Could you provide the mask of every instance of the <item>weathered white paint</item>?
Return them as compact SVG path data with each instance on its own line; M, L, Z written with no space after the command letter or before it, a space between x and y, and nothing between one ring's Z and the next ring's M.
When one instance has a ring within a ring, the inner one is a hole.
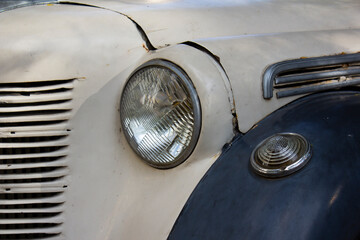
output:
M228 102L226 89L223 84L222 74L218 70L214 61L202 52L187 46L180 45L172 48L161 50L150 54L143 59L140 64L154 58L165 58L183 67L192 80L200 97L202 113L202 127L198 143L191 157L182 164L175 168L167 170L158 170L148 166L136 156L128 145L123 134L119 134L120 122L119 113L114 110L119 108L120 90L123 86L121 79L126 79L130 72L123 72L112 80L82 106L74 120L74 128L77 133L75 142L83 143L83 136L87 136L86 144L75 144L80 147L75 153L77 159L86 159L89 165L85 165L78 161L75 169L80 169L88 174L94 175L98 181L88 188L83 187L88 184L89 179L74 172L73 177L73 185L76 184L80 193L77 197L77 202L81 202L73 211L85 212L96 207L101 203L101 217L107 220L98 222L101 231L97 233L97 239L165 239L187 199L198 182L206 171L217 158L224 143L230 140L233 135L231 110ZM91 198L84 203L82 197L90 194ZM91 212L92 217L96 218L99 212ZM96 189L93 193L91 189Z
M217 63L206 54L192 47L179 45L148 53L143 46L144 43L134 24L127 18L117 13L96 8L68 5L51 5L22 8L0 14L0 82L18 82L45 81L51 79L63 79L76 78L75 83L70 139L69 168L70 183L66 191L66 205L63 238L68 239L165 239L182 208L195 186L220 153L222 146L231 139L233 135L231 111L227 91L224 84L226 77ZM119 102L123 86L131 72L141 64L153 58L162 58L172 61L182 67L192 80L200 97L202 112L202 129L196 149L187 161L174 169L166 170L157 170L145 164L133 153L120 129Z
M232 136L232 117L226 84L228 80L218 63L204 53L192 47L175 44L191 40L205 47L218 56L232 84L240 130L246 132L259 120L295 98L277 99L266 101L262 99L261 76L266 66L275 62L293 58L327 55L343 52L356 52L360 50L360 19L358 1L339 1L335 3L328 1L217 1L138 1L134 3L111 0L84 0L79 2L106 8L126 14L140 24L153 44L160 50L147 52L143 47L144 43L134 25L126 16L103 9L69 5L36 6L18 9L0 14L0 82L6 82L77 78L76 83L71 138L70 171L71 183L67 192L67 205L64 237L71 239L165 239L188 197L198 182L217 157L222 147ZM163 58L172 61L182 67L192 79L200 97L203 117L200 139L192 156L183 164L171 170L156 170L143 163L130 149L120 129L120 119L118 111L120 95L126 80L133 70L141 64L153 58Z
M260 120L275 110L297 98L275 99L268 101L263 100L262 95L261 77L264 70L270 64L287 59L337 54L343 52L353 53L360 51L359 35L360 23L360 2L356 0L347 1L273 0L260 0L256 1L242 0L238 1L230 0L223 1L207 0L194 1L188 0L170 1L131 1L108 0L99 1L95 0L75 0L79 2L110 9L118 11L128 16L139 24L143 28L153 45L158 48L187 41L194 41L205 47L219 57L232 85L240 131L246 132Z
M274 93L273 99L267 100L263 99L262 82L262 75L267 66L273 63L290 59L297 59L303 57L313 57L338 54L343 53L355 53L360 51L360 30L342 30L290 33L268 34L220 38L215 38L199 40L197 42L209 49L215 54L221 57L221 62L224 67L231 82L235 100L240 132L246 132L255 124L269 114L301 96L277 99Z
M160 1L154 0L125 1L117 0L69 0L73 2L82 3L106 8L124 13L136 21L145 31L155 47L160 47L185 41L206 38L237 36L261 34L314 31L333 30L352 29L360 27L360 2L356 0L342 0L338 1L326 0L207 0L164 0Z

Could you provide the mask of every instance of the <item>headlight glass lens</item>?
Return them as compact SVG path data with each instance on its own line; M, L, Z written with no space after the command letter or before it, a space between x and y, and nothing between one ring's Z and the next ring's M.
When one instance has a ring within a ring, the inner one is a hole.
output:
M159 168L170 168L176 166L184 161L192 152L196 144L199 135L201 122L200 109L200 104L194 87L190 80L183 70L171 63L163 60L152 60L139 68L129 79L124 89L121 100L120 108L120 112L123 129L127 139L134 151L139 155L150 165Z

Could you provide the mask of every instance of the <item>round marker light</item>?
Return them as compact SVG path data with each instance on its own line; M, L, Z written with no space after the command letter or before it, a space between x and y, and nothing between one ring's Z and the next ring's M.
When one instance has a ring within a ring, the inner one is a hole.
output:
M278 133L266 139L259 144L252 153L250 161L251 161L251 165L257 174L267 177L280 177L288 175L304 167L311 157L311 150L309 142L301 135L293 133Z
M201 123L201 116L200 105L196 91L191 81L184 71L174 64L163 60L152 60L139 67L130 77L123 91L120 106L120 111L122 126L126 137L131 147L145 162L154 167L159 168L169 168L174 167L186 160L194 149L197 142L200 131Z

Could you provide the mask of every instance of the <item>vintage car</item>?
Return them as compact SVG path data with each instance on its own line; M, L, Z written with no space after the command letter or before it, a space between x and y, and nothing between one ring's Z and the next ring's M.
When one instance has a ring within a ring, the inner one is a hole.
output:
M315 0L203 0L199 1L181 0L5 0L0 3L0 239L96 240L225 239L359 239L360 235L360 58L360 2L356 0L331 1Z

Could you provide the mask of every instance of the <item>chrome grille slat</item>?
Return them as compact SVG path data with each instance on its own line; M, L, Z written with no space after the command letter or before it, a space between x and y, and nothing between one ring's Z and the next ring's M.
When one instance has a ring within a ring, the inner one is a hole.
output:
M60 130L64 130L64 128L68 127L68 124L63 122L59 123L56 123L48 125L30 126L18 126L6 127L2 127L0 124L0 132L9 133L13 133L31 131L49 131Z
M11 190L14 191L14 189L23 189L21 188L29 189L33 188L31 189L37 188L42 190L40 191L45 191L45 188L58 187L62 187L66 188L68 184L68 182L66 178L64 177L59 177L59 178L52 180L54 181L42 182L35 182L15 183L1 183L0 186L0 194L2 190L3 191L7 192L9 189L13 189Z
M58 192L62 192L66 189L68 184L66 181L62 180L61 181L57 180L59 181L40 183L36 183L10 184L0 184L0 194L3 193L10 193L8 192L15 193L22 193L41 192L48 192L53 191Z
M67 189L63 186L67 186L67 184L63 182L63 185L58 185L60 184L55 185L47 184L33 184L33 186L32 187L29 183L27 187L25 184L22 184L26 186L15 186L17 185L13 184L11 186L7 186L10 188L6 188L0 192L0 195L8 194L9 193L18 194L22 193L26 194L47 193L61 193L65 191Z
M18 164L14 164L0 165L0 170L5 170L24 169L30 168L47 167L66 167L68 162L67 159L63 159L65 160L60 160L47 162L45 161L40 163L36 163Z
M345 70L340 69L330 70L317 71L309 73L300 74L288 75L277 77L275 79L275 83L278 84L294 83L305 82L309 80L313 80L311 81L318 80L328 79L349 75L356 75L360 74L360 67L351 67L353 68L348 68ZM341 68L341 66L338 67Z
M61 90L65 91L68 90L73 89L74 86L72 81L70 82L53 85L47 86L27 87L19 87L19 86L15 84L6 86L4 87L0 87L0 92L13 92L18 93L27 92L25 93L34 92L38 92L56 90Z
M56 217L40 218L28 218L10 219L10 218L3 220L0 219L0 224L16 224L39 223L55 223L60 224L64 222L64 218L62 217L54 216ZM27 232L29 232L32 230L28 229L29 230L31 230Z
M57 169L53 171L39 174L35 173L25 174L10 174L2 175L1 180L26 179L48 178L52 178L61 177L67 175L69 172L70 171L66 168L62 169Z
M0 209L0 213L31 213L35 212L39 213L44 212L51 212L49 213L56 212L63 212L65 209L63 205L62 205L58 207L44 208L32 208L26 209L26 208L8 209Z
M57 146L68 146L68 144L69 144L67 139L63 140L61 140L45 142L28 142L20 143L16 142L12 143L4 143L0 142L0 149L3 148L27 148L25 147L31 148L38 147Z
M360 78L355 78L353 79L348 81L340 82L334 81L336 82L331 82L324 84L314 84L306 86L294 88L294 89L285 90L277 92L277 96L278 98L287 97L291 96L304 94L313 92L318 91L322 91L334 89L344 87L359 85L360 83Z
M51 152L40 153L26 154L22 154L4 155L0 155L0 162L1 160L16 159L21 159L32 158L36 158L55 157L59 157L66 156L68 153L68 151L64 149L60 149L62 150Z
M15 135L9 132L0 132L0 138L4 139L5 138L12 138L17 137L15 138L26 137L43 137L50 136L48 137L57 136L66 136L68 135L68 131L60 130L58 131L49 131L27 132L19 132Z
M54 234L58 233L57 234L61 233L62 228L60 227L53 227L51 228L36 228L32 229L16 230L11 230L3 229L0 231L4 234L20 234L37 233Z
M34 106L30 106L12 107L0 108L0 113L4 113L23 112L35 111L52 110L70 110L71 108L71 103L69 102L61 102L63 103L55 104L42 105Z
M63 100L71 100L72 98L72 94L68 92L63 92L65 93L51 93L37 94L33 94L29 96L17 95L18 96L10 95L4 96L0 96L0 104L10 104L9 106L11 107L11 104L23 103L30 103L49 102Z
M59 150L64 148L67 146L50 146L52 147L46 146L48 147L25 148L4 148L0 149L0 154L3 155L22 154L26 154L30 153L30 154L34 153L43 152L50 152Z
M68 178L66 177L69 173L68 163L69 135L71 131L69 127L69 120L72 114L72 93L75 78L66 80L57 80L29 82L0 83L0 222L0 239L63 239L62 232L62 226L64 221L65 201L65 192L68 186Z
M263 95L264 99L271 99L273 95L273 91L276 90L277 98L287 97L328 90L336 89L351 86L360 85L360 53L353 54L343 54L330 56L309 58L304 58L284 61L270 65L265 71L263 77Z
M44 198L38 199L29 199L11 200L6 200L0 199L0 205L14 205L29 204L54 203L64 203L65 201L65 199L63 195L57 196L56 194L56 196Z
M0 127L2 123L18 123L20 124L26 122L31 122L50 121L62 121L70 119L71 113L67 112L64 113L62 113L43 115L33 115L29 114L28 116L23 116L5 117L1 117L0 120Z

